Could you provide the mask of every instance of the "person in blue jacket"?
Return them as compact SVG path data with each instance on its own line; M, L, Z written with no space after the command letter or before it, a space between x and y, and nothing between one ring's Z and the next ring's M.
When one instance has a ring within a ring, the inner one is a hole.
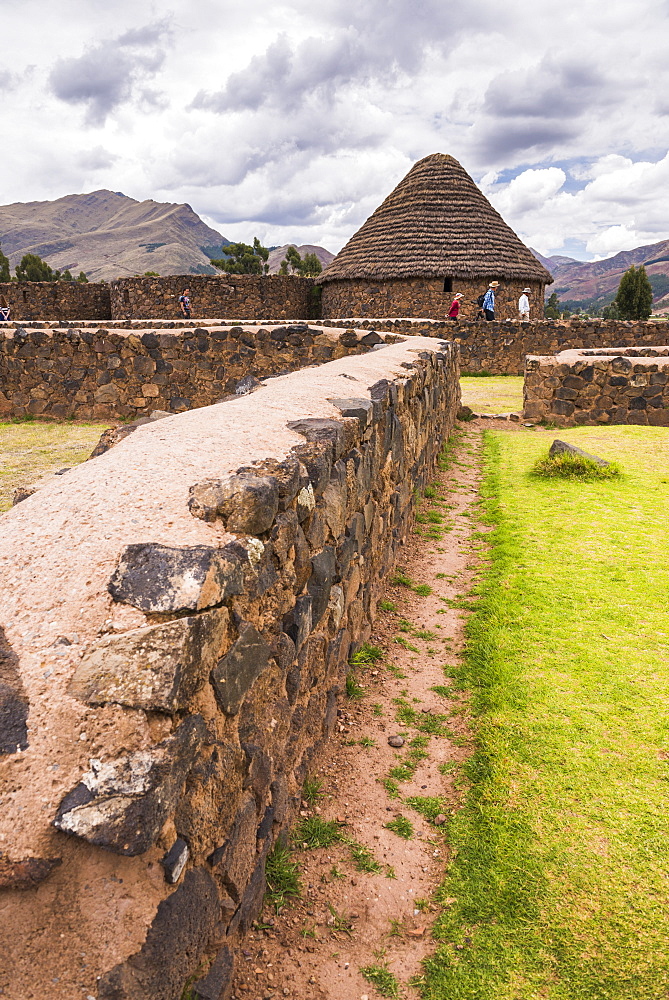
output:
M491 321L495 320L495 291L499 284L497 281L492 281L489 285L484 297L482 307L487 321Z

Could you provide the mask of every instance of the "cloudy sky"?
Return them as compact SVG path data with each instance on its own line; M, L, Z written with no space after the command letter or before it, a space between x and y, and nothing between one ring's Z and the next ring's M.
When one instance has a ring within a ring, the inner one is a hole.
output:
M105 6L97 0L0 0L3 48L0 76L3 136L0 164L0 202L50 199L105 187L138 198L187 203L229 239L317 243L336 252L420 156L438 151L456 156L523 239L541 252L592 259L669 237L669 0L504 0L276 0L241 3L237 0L168 0L166 5L120 0Z

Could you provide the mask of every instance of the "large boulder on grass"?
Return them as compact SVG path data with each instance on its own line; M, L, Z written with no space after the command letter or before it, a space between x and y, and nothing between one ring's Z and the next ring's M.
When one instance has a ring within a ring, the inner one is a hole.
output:
M555 438L549 450L549 457L553 458L563 454L568 454L583 457L588 459L603 467L610 466L609 462L601 458L588 453L575 446Z

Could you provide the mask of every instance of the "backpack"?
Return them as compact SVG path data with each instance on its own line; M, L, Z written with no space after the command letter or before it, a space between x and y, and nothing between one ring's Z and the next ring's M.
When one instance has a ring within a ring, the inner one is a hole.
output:
M485 297L485 293L480 295L479 295L476 300L479 307L483 307L483 305Z

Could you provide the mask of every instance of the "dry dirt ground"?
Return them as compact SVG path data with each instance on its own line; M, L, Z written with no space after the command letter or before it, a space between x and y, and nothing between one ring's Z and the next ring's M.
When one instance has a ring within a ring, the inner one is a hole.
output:
M469 591L478 560L477 523L482 421L459 425L449 468L435 476L438 497L421 501L421 512L436 511L444 517L442 525L419 524L400 561L404 573L416 584L429 584L433 593L423 597L405 585L389 583L383 604L391 601L397 610L381 610L370 643L384 650L383 660L354 670L365 695L358 700L347 698L339 714L338 732L330 739L312 778L322 782L322 798L312 803L303 802L302 816L336 820L343 842L306 850L295 833L293 859L300 863L302 894L276 912L269 902L238 956L236 978L230 995L237 1000L262 1000L280 997L338 1000L371 1000L379 996L418 996L410 982L421 976L421 960L435 949L430 930L438 909L433 897L442 879L449 850L441 823L460 804L462 793L457 764L467 755L470 741L466 703L457 692L449 691L449 670L462 650L462 614L450 604ZM399 992L380 993L360 969L391 970L398 982ZM366 847L377 864L377 874L358 870L349 841ZM404 800L411 796L429 797L438 823L431 822ZM400 815L411 822L414 834L407 840L386 827ZM387 791L388 772L408 761L407 780L396 780L397 794ZM394 750L388 738L402 734L405 746ZM441 538L426 537L425 532L445 529Z

